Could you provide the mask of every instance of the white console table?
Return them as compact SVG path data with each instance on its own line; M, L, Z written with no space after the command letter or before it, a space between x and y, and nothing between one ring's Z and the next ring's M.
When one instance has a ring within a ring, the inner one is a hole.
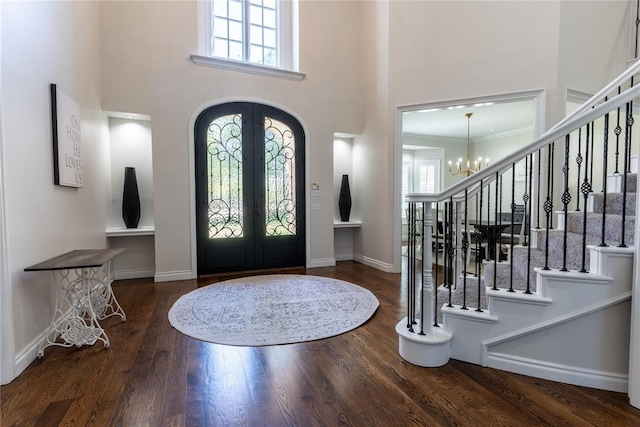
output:
M24 269L27 271L52 271L57 288L57 299L50 332L40 346L38 353L39 358L43 357L45 348L53 345L65 347L88 345L92 345L101 339L105 348L109 348L109 340L105 331L100 325L98 321L117 314L125 321L126 315L113 294L111 284L111 261L125 249L101 249L99 250L75 250Z

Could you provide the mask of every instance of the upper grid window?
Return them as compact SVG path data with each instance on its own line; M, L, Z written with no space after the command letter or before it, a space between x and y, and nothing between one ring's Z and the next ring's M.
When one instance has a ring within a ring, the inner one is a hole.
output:
M283 59L283 25L283 3L289 3L278 0L211 0L212 22L211 52L213 56L277 67L289 68Z

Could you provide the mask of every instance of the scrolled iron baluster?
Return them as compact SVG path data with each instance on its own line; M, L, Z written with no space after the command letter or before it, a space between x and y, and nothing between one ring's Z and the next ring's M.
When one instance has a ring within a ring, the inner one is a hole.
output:
M599 246L604 247L608 246L605 240L606 226L607 197L607 184L608 162L608 153L609 131L609 113L607 112L604 117L604 124L603 147L603 173L602 177L603 187L603 197L602 220L602 226L601 233L602 237L601 242Z
M588 180L588 171L585 169L584 180L580 188L584 199L584 206L585 206L583 218L582 245L582 249L581 268L579 271L584 273L588 272L586 268L586 242L588 213L586 207L588 197L592 190L591 184ZM587 137L586 135L585 154L585 162L588 162L590 153L589 151L590 131L590 125L587 123L586 128Z
M563 209L565 225L563 232L563 262L561 271L568 271L566 266L567 262L567 231L568 205L571 200L571 195L569 191L569 156L570 136L568 133L565 137L565 162L563 166L564 184L563 194L561 200L563 204Z
M454 286L453 259L455 252L453 234L453 206L454 206L452 196L449 202L449 211L448 226L447 230L449 245L448 254L447 254L449 261L448 271L449 281L448 287L449 292L448 301L448 307L453 307L452 302L452 290Z
M583 159L581 152L582 136L582 128L579 128L578 133L578 153L576 158L577 170L577 183L576 187L578 195L578 197L576 197L577 203L576 211L580 211L580 193L581 171L581 167Z
M546 229L545 252L545 264L543 268L545 270L550 270L548 263L549 253L549 235L551 218L551 214L553 207L551 188L552 184L551 177L551 173L549 169L552 169L552 164L551 160L552 156L553 145L549 144L547 148L548 165L547 176L547 196L543 206L546 217Z
M477 305L476 312L482 312L482 309L480 308L481 290L481 283L482 281L479 274L481 262L479 254L480 254L480 242L482 238L482 235L479 230L476 229L476 272L475 276L478 277L478 286ZM479 216L479 223L482 223L483 192L483 180L480 180L480 187L479 210L478 208Z

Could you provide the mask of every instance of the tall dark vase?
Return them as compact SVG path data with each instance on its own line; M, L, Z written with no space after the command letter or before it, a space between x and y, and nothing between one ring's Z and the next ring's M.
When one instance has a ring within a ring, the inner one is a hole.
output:
M341 220L341 221L345 222L349 221L350 214L352 203L350 192L349 182L348 175L342 175L342 179L340 191L339 196L338 204Z
M123 193L122 208L122 214L124 222L127 228L137 228L140 218L140 201L137 183L135 168L131 167L126 167L125 169Z

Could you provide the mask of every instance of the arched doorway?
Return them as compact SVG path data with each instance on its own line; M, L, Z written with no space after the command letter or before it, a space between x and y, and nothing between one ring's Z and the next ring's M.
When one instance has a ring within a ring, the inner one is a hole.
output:
M223 272L286 267L305 265L305 234L304 133L301 125L293 116L276 108L256 103L234 102L208 108L199 115L195 124L196 219L198 270L199 275Z

